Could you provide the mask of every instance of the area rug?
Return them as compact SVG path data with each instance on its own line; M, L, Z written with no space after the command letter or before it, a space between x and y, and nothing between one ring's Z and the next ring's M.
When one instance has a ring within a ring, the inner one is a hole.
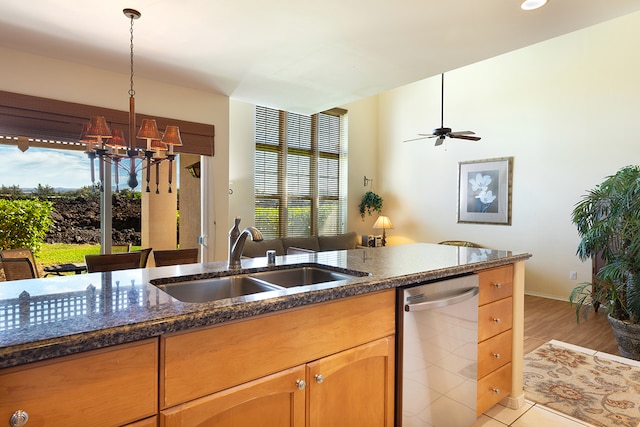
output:
M615 361L607 355L601 353L593 355L580 351L559 341L552 341L541 346L524 357L524 386L526 399L594 425L609 427L613 426L636 427L640 424L640 367Z

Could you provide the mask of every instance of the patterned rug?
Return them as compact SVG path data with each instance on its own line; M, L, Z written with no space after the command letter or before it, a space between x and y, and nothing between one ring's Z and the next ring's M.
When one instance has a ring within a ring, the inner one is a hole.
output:
M601 353L593 355L579 351L559 341L552 341L541 346L524 357L524 386L526 399L530 400L593 425L608 427L613 426L636 427L640 424L640 367L613 361L611 356Z

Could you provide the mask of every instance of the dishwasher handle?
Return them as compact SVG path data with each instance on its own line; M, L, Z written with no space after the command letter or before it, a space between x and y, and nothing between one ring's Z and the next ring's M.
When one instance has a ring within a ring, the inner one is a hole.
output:
M440 299L437 299L423 302L406 304L404 310L408 312L426 310L439 308L461 303L476 296L479 292L479 287L473 287L459 294Z

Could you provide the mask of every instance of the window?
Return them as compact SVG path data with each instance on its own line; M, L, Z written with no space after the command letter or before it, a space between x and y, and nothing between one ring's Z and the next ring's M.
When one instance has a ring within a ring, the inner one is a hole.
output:
M336 109L308 116L256 106L255 189L255 224L262 232L265 238L294 237L304 237L314 235L338 235L346 229L346 146L345 130L346 110Z

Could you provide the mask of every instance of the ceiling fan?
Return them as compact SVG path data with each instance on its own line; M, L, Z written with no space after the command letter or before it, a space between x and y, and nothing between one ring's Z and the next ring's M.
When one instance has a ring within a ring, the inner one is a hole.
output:
M419 134L418 138L406 140L404 142L419 140L430 138L436 138L435 146L442 145L446 137L460 139L475 141L479 141L481 138L477 136L470 136L476 134L471 131L459 131L453 132L451 128L445 127L443 126L444 120L443 118L444 114L444 72L441 75L441 126L433 130L432 134Z

